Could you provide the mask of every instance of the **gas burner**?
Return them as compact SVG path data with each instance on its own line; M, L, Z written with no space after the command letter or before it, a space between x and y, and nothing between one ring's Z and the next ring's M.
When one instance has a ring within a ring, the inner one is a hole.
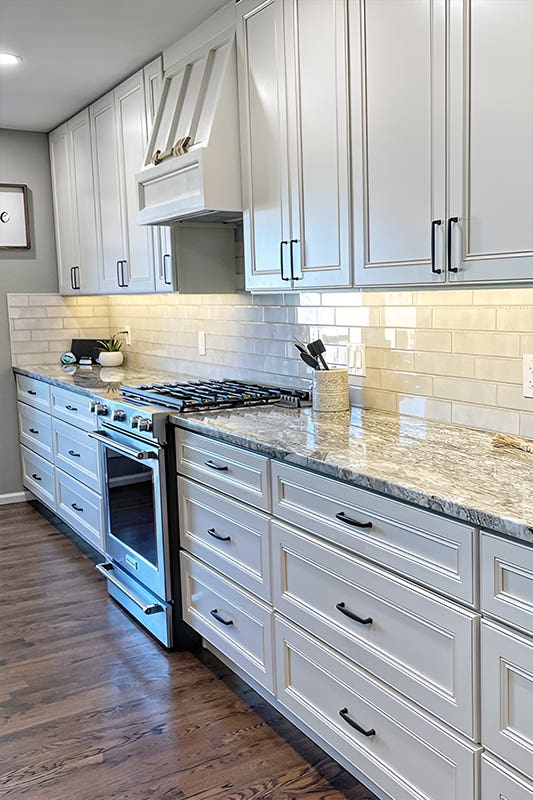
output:
M292 407L310 405L309 392L299 389L276 387L225 379L221 381L210 380L206 381L166 382L141 385L137 387L123 386L121 392L127 399L140 400L184 413L251 406L277 404Z

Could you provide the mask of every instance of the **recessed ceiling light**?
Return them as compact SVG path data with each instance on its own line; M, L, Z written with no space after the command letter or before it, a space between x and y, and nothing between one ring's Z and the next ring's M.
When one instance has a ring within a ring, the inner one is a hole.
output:
M0 66L8 66L15 65L23 61L23 58L14 54L6 52L0 52Z

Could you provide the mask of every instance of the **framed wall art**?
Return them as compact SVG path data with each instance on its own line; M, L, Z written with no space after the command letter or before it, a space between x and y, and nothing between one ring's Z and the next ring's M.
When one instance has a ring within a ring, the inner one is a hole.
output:
M6 184L0 183L0 250L12 250L27 249L31 248L28 204L28 186L21 184Z

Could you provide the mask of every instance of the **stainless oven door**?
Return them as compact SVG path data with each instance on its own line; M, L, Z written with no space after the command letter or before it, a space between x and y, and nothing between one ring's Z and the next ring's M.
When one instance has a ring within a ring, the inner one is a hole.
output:
M144 442L114 430L103 429L88 435L99 443L104 489L105 524L104 547L107 556L135 579L163 600L170 600L170 582L167 567L168 553L168 530L164 450L156 443Z

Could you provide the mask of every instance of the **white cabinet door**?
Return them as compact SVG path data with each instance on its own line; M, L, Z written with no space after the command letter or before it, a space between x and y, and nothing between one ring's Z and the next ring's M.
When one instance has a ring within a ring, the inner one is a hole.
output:
M290 231L288 187L287 140L287 118L284 43L284 11L283 0L271 0L258 6L257 0L245 0L237 7L241 13L237 23L239 58L239 80L244 209L243 215L247 290L256 290L290 288L289 245Z
M172 228L168 226L152 226L147 229L151 232L154 263L155 288L157 292L172 292L175 288L175 256L172 245ZM158 57L144 68L144 82L145 104L148 138L150 135L161 94L162 82L162 58Z
M349 185L347 12L347 0L291 0L285 4L286 14L285 24L286 38L289 156L291 203L291 226L289 242L289 271L294 275L294 288L302 290L312 287L324 288L349 286L351 282L351 247Z
M49 134L49 143L56 243L59 287L60 295L77 294L76 285L75 260L73 226L74 219L71 198L71 180L69 156L68 129L66 123Z
M364 285L439 283L446 277L444 260L446 179L446 84L446 0L361 0L352 8L350 37L351 55L352 167L354 189L354 247L357 283Z
M487 3L476 0L455 0L451 3L450 32L450 193L449 216L458 220L451 224L451 262L450 281L508 281L533 280L533 0L491 0Z
M75 263L78 269L75 275L77 288L81 294L93 294L98 292L99 286L98 255L97 247L95 202L90 133L89 112L85 109L67 123L68 130L69 158L71 169L71 188Z
M147 142L147 136L143 74L142 69L126 81L114 91L119 168L121 191L123 238L127 245L121 276L122 289L131 292L154 292L154 261L152 233L149 227L138 225L137 221L138 203L135 175L143 161Z
M100 271L100 289L103 294L117 292L120 288L119 284L124 283L121 277L122 262L127 259L123 234L118 157L115 106L112 91L91 105L90 111L96 203L97 229Z

